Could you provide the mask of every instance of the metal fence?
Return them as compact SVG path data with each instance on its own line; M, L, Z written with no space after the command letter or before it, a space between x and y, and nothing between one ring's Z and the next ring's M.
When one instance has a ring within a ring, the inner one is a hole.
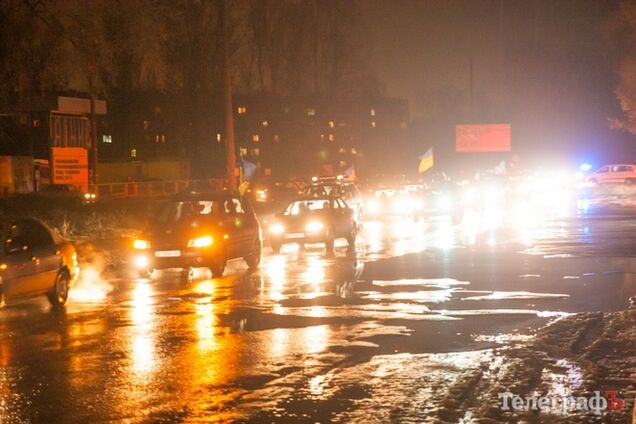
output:
M206 192L223 190L225 184L223 179L207 179L203 180L187 180L165 181L131 182L118 183L98 184L93 191L101 198L153 198L170 196L182 192L193 191Z

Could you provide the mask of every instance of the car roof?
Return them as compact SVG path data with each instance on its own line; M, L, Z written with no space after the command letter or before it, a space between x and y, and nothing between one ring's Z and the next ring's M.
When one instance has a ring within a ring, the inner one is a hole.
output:
M293 203L299 201L327 201L331 200L340 199L342 198L339 196L334 196L326 195L324 196L304 196L298 197L292 200L290 203Z

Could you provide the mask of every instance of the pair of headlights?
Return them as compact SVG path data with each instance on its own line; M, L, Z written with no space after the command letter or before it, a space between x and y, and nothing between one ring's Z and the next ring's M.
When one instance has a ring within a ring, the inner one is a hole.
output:
M321 231L325 228L324 224L318 221L311 221L306 224L304 228L306 233L317 233ZM280 223L275 223L270 227L270 231L272 234L279 235L285 233L285 226Z
M214 242L213 237L209 236L203 236L193 239L189 240L187 246L197 248L203 248L211 246ZM133 243L133 248L137 250L145 250L150 249L151 245L149 241L141 239L136 239Z

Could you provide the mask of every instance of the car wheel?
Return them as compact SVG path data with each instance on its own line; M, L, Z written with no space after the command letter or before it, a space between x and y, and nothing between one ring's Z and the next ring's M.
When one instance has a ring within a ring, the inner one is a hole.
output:
M68 295L70 283L70 277L66 271L62 271L58 273L58 274L53 287L47 296L50 302L53 306L63 306L66 302Z
M258 239L256 239L253 247L251 252L248 256L244 257L244 259L248 266L252 270L258 268L261 258L261 241Z
M274 254L279 254L281 250L282 244L278 241L272 241L270 242L271 248Z
M222 277L226 267L227 261L227 260L224 255L220 255L219 257L215 259L213 263L210 267L210 270L214 278L221 277Z

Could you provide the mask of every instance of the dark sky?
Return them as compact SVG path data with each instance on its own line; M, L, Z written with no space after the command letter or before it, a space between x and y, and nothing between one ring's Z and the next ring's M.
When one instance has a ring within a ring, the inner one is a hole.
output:
M614 96L616 60L619 54L608 40L606 23L617 2L601 0L425 0L360 0L361 11L356 30L360 33L362 52L371 68L385 84L388 95L410 99L412 116L419 122L422 149L431 144L442 150L452 149L455 124L463 122L511 122L513 126L513 147L525 158L542 161L548 155L567 157L571 160L616 160L632 147L626 147L626 134L608 128L608 118L621 115ZM473 107L470 109L470 64L473 69Z

